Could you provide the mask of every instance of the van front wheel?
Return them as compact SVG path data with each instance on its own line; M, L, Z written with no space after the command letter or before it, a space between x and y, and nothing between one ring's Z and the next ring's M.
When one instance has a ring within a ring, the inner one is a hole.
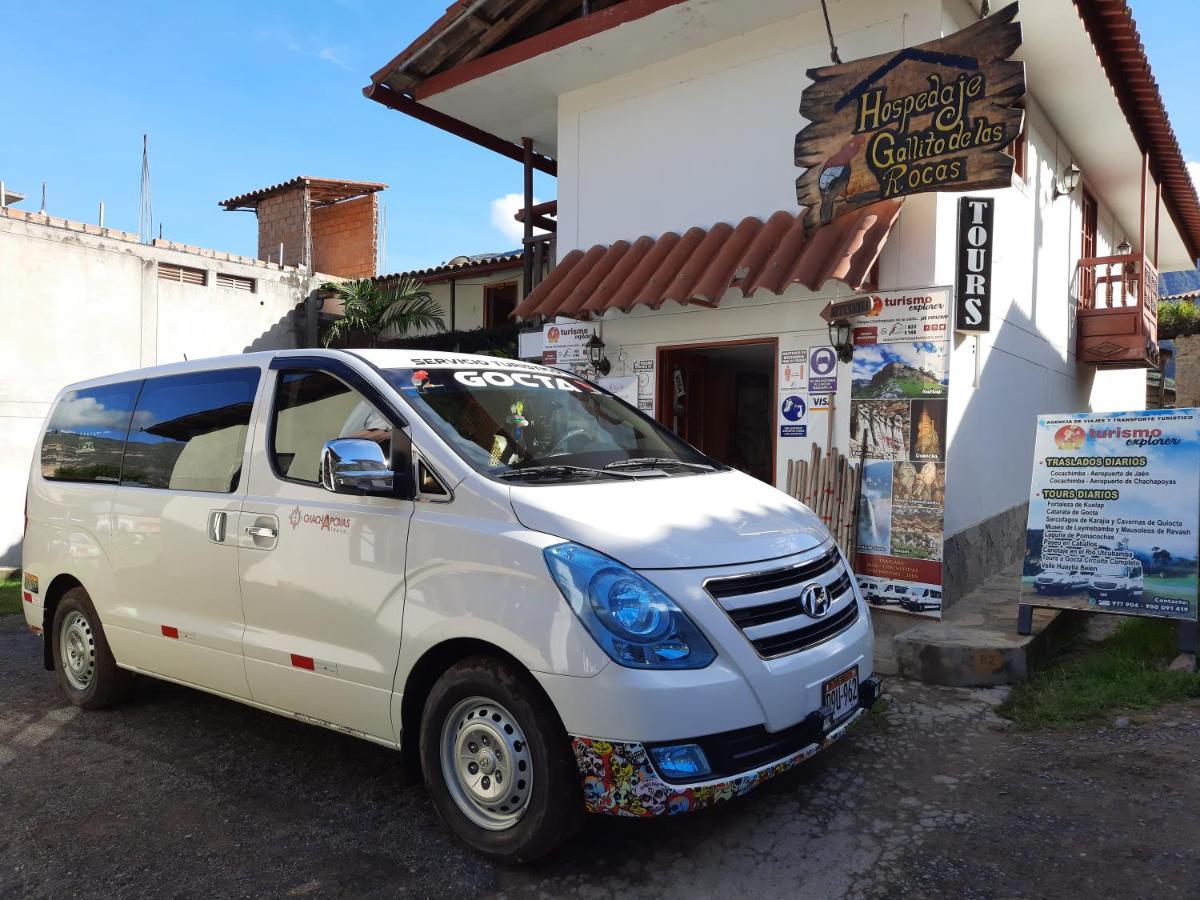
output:
M77 587L66 592L56 607L52 625L51 646L57 679L62 691L73 704L85 709L100 709L124 699L132 688L134 675L117 666L90 598L85 589Z
M424 778L433 803L451 830L468 845L485 855L505 861L530 862L551 852L572 835L582 819L583 806L579 776L566 734L551 704L526 673L499 659L481 656L464 660L448 670L433 687L424 707L420 732L420 749Z

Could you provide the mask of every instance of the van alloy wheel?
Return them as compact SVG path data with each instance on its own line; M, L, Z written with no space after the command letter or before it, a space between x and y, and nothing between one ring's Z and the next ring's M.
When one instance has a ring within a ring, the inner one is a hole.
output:
M96 665L96 656L95 641L91 625L87 619L81 612L73 610L64 618L60 632L60 648L64 674L71 687L79 691L86 691L94 676Z
M487 698L476 696L460 701L444 720L441 737L441 763L444 777L452 797L463 814L481 828L498 831L512 827L527 809L533 786L533 771L527 741L519 724L508 710Z

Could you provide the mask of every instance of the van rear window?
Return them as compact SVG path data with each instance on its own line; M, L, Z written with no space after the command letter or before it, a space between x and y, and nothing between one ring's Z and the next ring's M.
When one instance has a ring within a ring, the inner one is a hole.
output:
M120 477L122 454L134 404L141 381L81 389L64 394L55 408L42 441L41 452L41 467L43 478L53 480L84 482L118 483Z

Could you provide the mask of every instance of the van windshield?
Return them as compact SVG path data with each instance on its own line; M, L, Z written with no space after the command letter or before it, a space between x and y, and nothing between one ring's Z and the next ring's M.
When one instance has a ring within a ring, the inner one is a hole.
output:
M701 474L723 468L612 394L571 373L517 361L497 360L495 367L429 366L384 370L384 375L413 409L474 468L493 477L514 480L610 479L633 477L634 473L661 476Z

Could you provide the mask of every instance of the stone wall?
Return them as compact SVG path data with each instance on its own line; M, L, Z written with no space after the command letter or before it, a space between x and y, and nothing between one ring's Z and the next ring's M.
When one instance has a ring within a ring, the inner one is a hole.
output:
M1010 509L946 538L943 551L943 584L944 606L949 607L987 580L1023 556L1027 521L1028 503Z
M1174 339L1175 352L1176 390L1176 407L1200 407L1200 334Z

